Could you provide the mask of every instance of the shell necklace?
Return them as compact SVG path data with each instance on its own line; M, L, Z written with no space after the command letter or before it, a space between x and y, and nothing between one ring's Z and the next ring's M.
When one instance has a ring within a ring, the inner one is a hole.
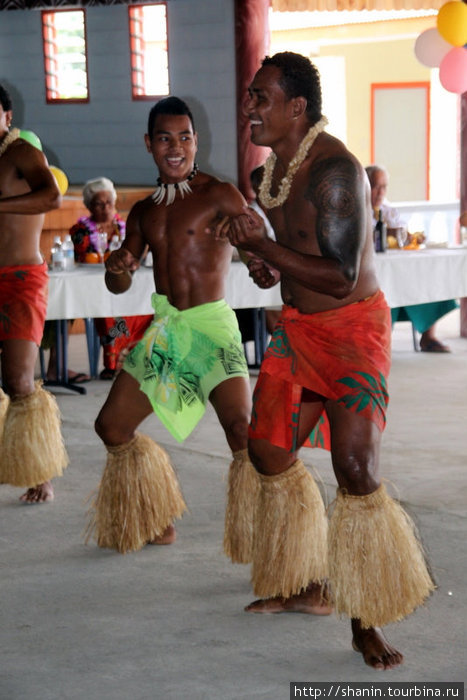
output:
M12 142L19 138L20 130L16 128L12 128L5 136L0 144L0 157L3 155Z
M264 166L263 177L258 194L260 202L267 210L282 205L288 197L294 176L307 156L310 149L318 135L324 130L328 120L323 116L316 124L311 127L301 142L299 147L295 155L289 163L286 174L282 179L280 183L277 196L273 197L270 193L272 181L272 176L277 158L276 154L273 151L269 156Z
M151 196L153 201L157 205L162 203L167 194L166 206L172 205L178 190L183 200L185 194L193 193L189 184L189 183L196 175L199 169L197 164L195 162L193 169L188 177L183 181L175 183L162 183L160 176L157 180L157 186L154 192Z

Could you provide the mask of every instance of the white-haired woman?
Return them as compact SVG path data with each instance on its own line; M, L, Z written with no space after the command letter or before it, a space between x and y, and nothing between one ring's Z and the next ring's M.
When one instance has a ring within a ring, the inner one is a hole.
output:
M73 241L76 261L84 263L89 261L90 254L98 254L98 233L107 233L107 248L115 234L121 241L125 236L125 223L116 210L116 204L117 194L113 182L106 177L99 177L86 182L83 188L83 200L90 213L89 216L80 217L75 225L69 230ZM103 347L103 356L104 368L100 375L100 379L112 379L116 371L118 358L123 349L141 338L146 328L152 319L152 315L95 319L96 329Z
M85 263L89 261L89 254L99 255L98 233L107 233L108 245L115 234L122 240L125 236L125 223L116 210L116 204L117 194L112 181L104 177L100 177L86 182L83 188L83 201L91 215L80 217L70 230L75 250L75 258L77 262Z

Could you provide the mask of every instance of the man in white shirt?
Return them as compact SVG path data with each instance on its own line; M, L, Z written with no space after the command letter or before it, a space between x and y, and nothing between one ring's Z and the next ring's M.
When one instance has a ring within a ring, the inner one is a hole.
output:
M421 334L420 341L420 350L424 352L449 353L450 349L435 337L435 322L440 318L457 307L455 300L436 302L392 308L391 313L392 323L399 321L411 321L416 330ZM371 188L371 201L373 212L373 222L375 226L379 210L382 210L382 217L386 224L389 232L393 229L397 229L406 225L396 208L392 207L386 198L389 177L387 171L379 166L373 165L366 168Z

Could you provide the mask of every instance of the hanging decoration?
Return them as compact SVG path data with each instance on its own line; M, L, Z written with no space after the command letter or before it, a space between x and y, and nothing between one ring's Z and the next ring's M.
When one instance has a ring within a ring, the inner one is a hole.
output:
M19 135L22 139L27 141L37 149L42 151L42 145L40 140L38 136L31 130L21 129Z
M437 19L437 26L426 30L419 35L415 42L414 51L417 58L423 65L432 68L439 68L440 82L445 89L456 94L461 94L467 90L467 3L460 0L450 0L439 8Z
M68 189L69 182L67 177L65 173L61 169L54 165L50 165L49 168L56 180L61 194L65 195Z

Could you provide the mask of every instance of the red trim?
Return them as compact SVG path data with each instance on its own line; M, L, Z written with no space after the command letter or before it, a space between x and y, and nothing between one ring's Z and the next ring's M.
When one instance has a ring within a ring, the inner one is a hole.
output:
M41 11L41 20L43 47L44 70L46 103L49 104L63 104L86 103L90 102L88 67L86 14L84 9L80 8L69 9L51 10L50 9ZM87 96L83 98L73 98L53 97L53 95L58 93L57 74L58 53L55 41L56 37L56 32L54 18L58 12L82 12L83 16L83 28L86 86Z
M144 84L139 86L136 77L140 73L144 78L144 46L143 31L135 26L138 21L142 25L144 21L143 12L144 7L159 5L165 6L165 35L167 39L167 49L168 71L170 66L169 59L168 32L168 10L166 0L162 2L156 2L148 4L128 5L128 23L129 33L130 55L131 88L133 101L152 101L157 100L167 95L146 94L138 90L144 91ZM141 55L141 65L137 65L137 55ZM169 84L169 95L170 91L170 72L168 76Z

